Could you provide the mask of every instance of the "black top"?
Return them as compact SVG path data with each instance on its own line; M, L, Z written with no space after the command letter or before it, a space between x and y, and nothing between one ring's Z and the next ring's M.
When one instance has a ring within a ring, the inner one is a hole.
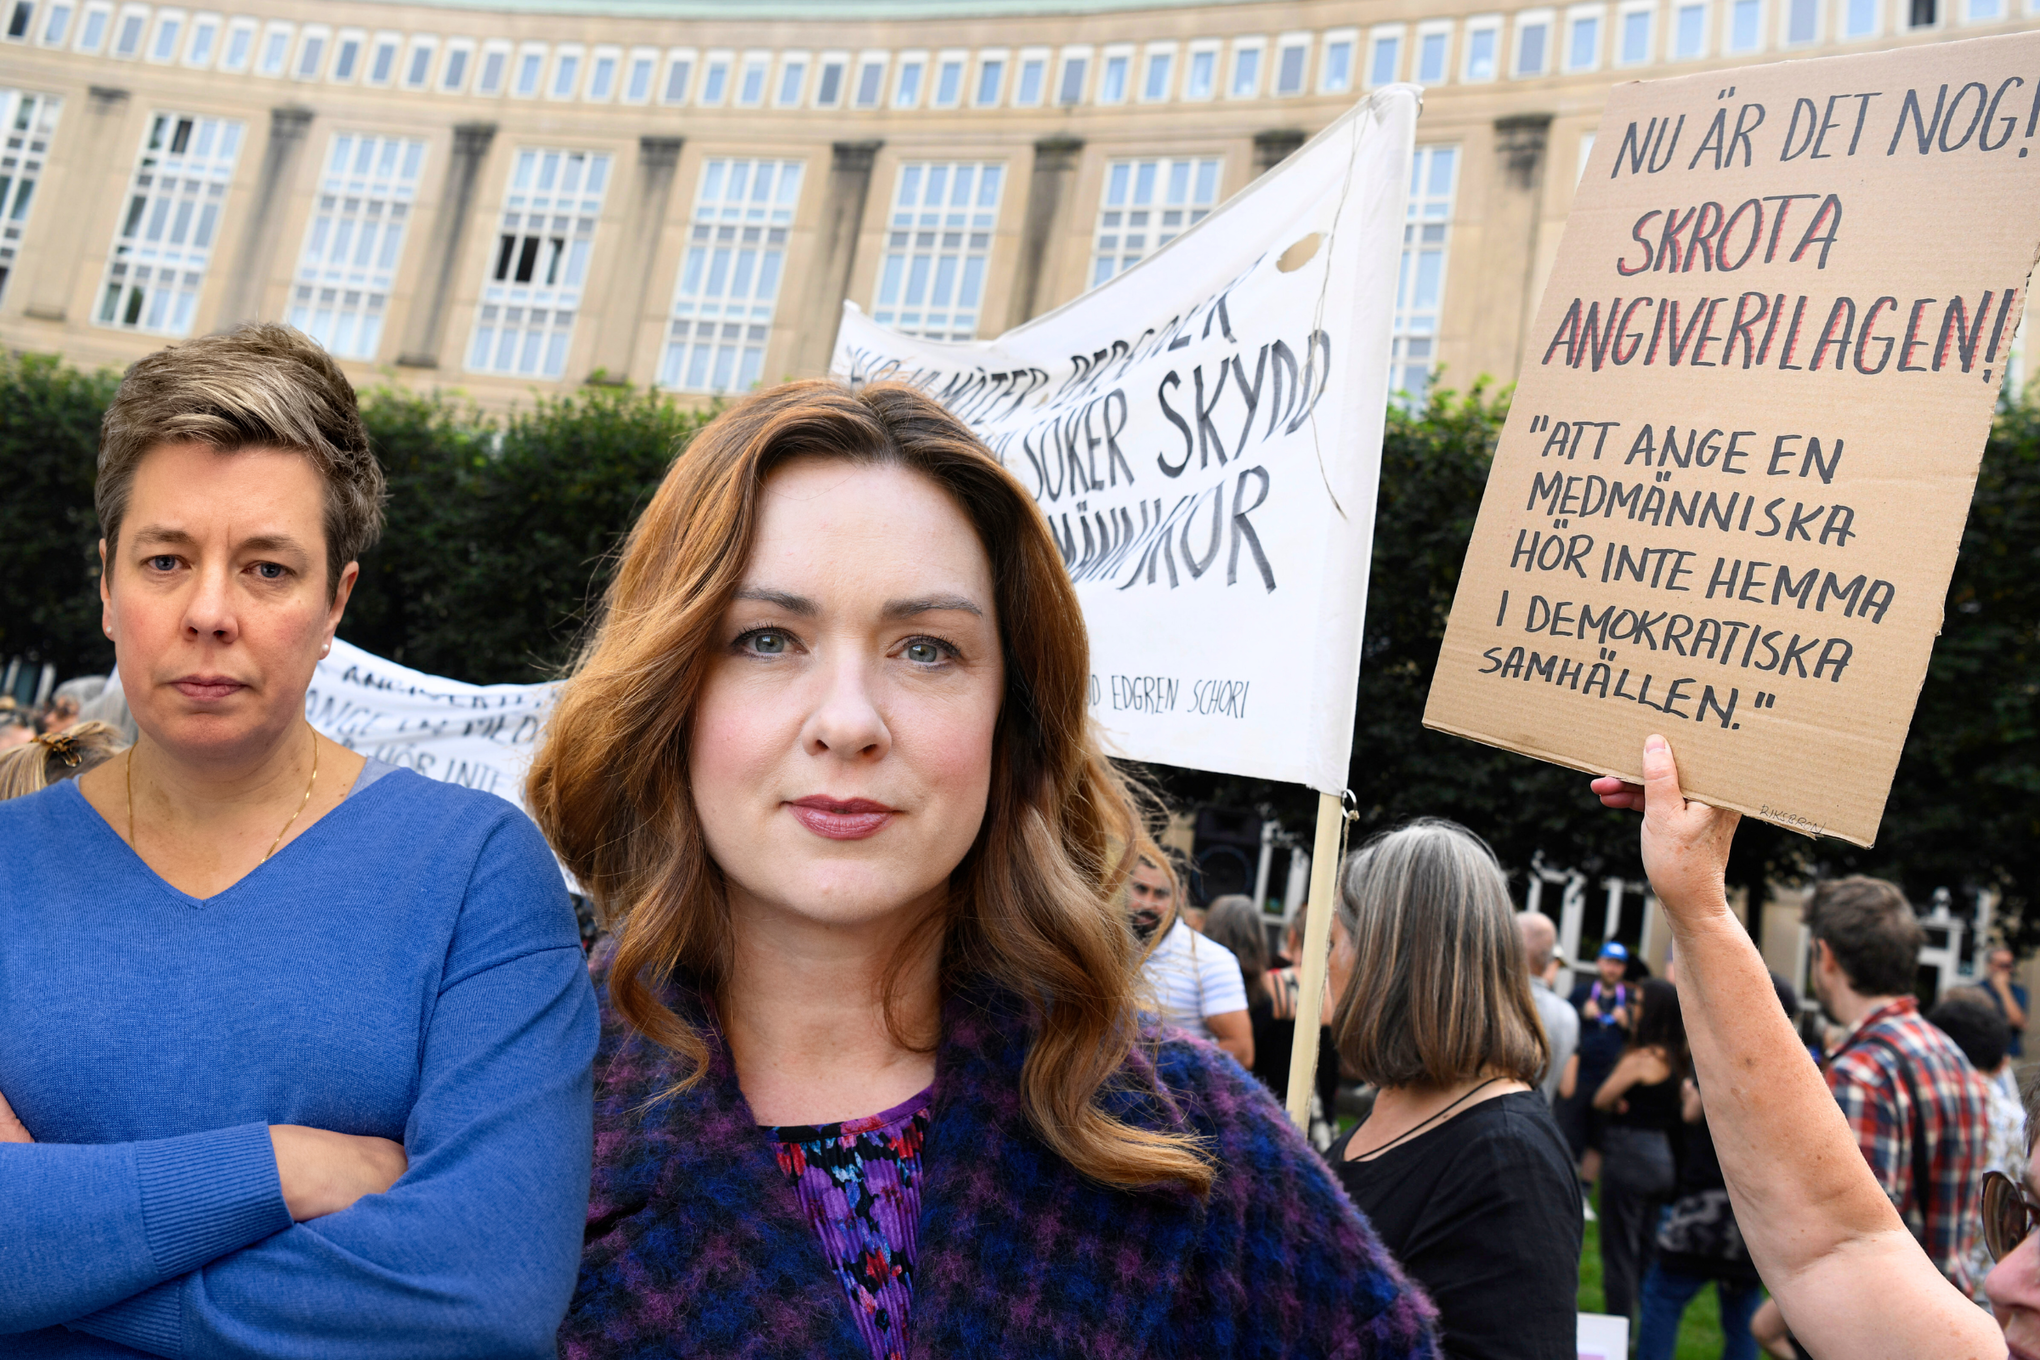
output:
M1612 1126L1661 1131L1670 1134L1681 1126L1680 1097L1680 1078L1676 1072L1659 1083L1633 1085L1624 1092L1621 1105L1607 1114L1607 1123Z
M1577 1360L1576 1298L1584 1218L1578 1184L1568 1149L1540 1094L1534 1090L1491 1098L1366 1162L1345 1158L1353 1133L1339 1140L1328 1155L1343 1185L1408 1274L1425 1288L1439 1309L1442 1354L1455 1360Z

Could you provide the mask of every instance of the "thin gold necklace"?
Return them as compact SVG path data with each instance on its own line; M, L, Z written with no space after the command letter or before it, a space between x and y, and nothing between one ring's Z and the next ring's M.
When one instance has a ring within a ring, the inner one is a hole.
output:
M279 849L284 837L302 814L312 795L317 780L319 752L318 738L315 731L311 777L299 805L284 825L260 862L265 863ZM132 775L132 746L125 762L128 839L131 849L140 854L135 838Z

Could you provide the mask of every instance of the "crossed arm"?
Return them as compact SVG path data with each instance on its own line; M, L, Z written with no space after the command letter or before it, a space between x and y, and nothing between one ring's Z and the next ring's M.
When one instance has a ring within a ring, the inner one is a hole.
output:
M1645 744L1642 788L1614 778L1595 779L1593 789L1606 806L1644 811L1642 850L1645 867L1671 926L1679 963L1678 987L1696 1073L1735 1214L1754 1261L1796 1335L1810 1353L1864 1360L2002 1360L2008 1349L1994 1321L1948 1285L1907 1230L1867 1165L1847 1123L1777 1003L1764 962L1725 899L1725 867L1738 814L1685 799L1668 744L1655 735Z

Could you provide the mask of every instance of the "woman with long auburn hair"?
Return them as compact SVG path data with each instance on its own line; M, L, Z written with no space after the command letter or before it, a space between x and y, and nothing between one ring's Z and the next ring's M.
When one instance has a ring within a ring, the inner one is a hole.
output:
M565 688L529 780L533 812L615 930L614 956L596 963L606 1025L597 1065L597 1165L580 1286L561 1335L566 1356L689 1356L1432 1355L1429 1310L1270 1099L1214 1047L1143 1028L1136 994L1138 951L1120 893L1131 862L1155 851L1130 788L1102 755L1086 713L1089 662L1084 620L1046 523L1020 486L962 423L911 387L782 385L736 405L695 436L630 534L596 629Z

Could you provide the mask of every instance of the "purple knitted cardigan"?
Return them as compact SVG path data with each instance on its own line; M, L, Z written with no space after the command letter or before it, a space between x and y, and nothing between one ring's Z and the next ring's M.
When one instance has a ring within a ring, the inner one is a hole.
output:
M1217 1048L1169 1030L1129 1065L1130 1091L1158 1080L1167 1097L1113 1096L1122 1117L1203 1136L1220 1170L1206 1202L1173 1186L1125 1192L1087 1180L1034 1136L1023 1111L1018 1080L1030 1037L1025 1011L1010 994L986 990L961 992L946 1004L927 1146L909 1354L912 1360L1077 1357L1332 1357L1347 1360L1435 1358L1434 1313L1264 1089ZM585 1250L578 1289L559 1336L566 1360L626 1357L848 1358L864 1352L845 1300L767 1140L741 1094L727 1050L697 997L680 990L667 999L707 1028L711 1057L705 1078L686 1092L643 1108L674 1080L670 1059L617 1018L601 985L604 1025L596 1072L596 1154Z

